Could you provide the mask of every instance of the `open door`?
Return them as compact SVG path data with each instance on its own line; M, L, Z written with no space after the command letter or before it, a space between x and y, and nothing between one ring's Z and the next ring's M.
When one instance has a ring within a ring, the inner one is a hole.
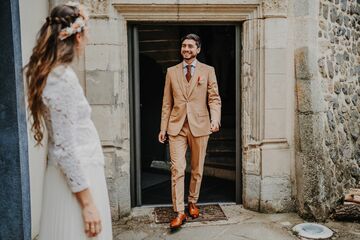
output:
M202 40L202 49L198 57L199 61L209 65L214 66L218 81L219 89L222 100L222 125L219 133L212 134L209 140L205 162L203 178L199 202L241 202L241 167L240 96L240 37L241 27L236 25L175 25L153 24L138 24L129 26L129 39L132 44L129 49L130 74L131 118L131 168L132 200L133 206L148 205L164 205L171 204L170 160L168 146L158 143L157 136L159 132L162 102L162 98L166 72L167 68L181 62L180 48L181 44L180 40L182 36L192 32L198 34ZM185 200L189 182L189 170L185 178ZM190 166L188 157L188 166Z

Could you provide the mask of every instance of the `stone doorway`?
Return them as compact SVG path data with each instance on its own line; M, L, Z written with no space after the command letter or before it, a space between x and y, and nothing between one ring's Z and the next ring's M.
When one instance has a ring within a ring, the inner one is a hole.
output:
M120 119L131 124L128 129L124 129L123 139L129 139L129 149L126 140L120 147L129 153L129 161L124 162L123 166L129 163L130 169L129 179L131 183L126 182L120 186L130 187L132 207L138 202L140 195L133 183L141 182L138 176L134 175L135 167L134 161L141 153L137 144L133 126L134 120L134 112L131 106L134 102L139 104L140 100L133 95L132 82L135 72L128 72L137 59L133 59L131 44L134 37L138 37L132 30L131 26L135 24L154 23L172 24L187 23L216 24L231 23L241 25L240 41L236 42L240 50L237 55L239 59L237 68L242 70L237 73L240 80L238 88L242 95L235 99L241 103L241 109L235 113L241 121L241 134L237 132L237 138L242 140L236 146L237 152L242 154L236 158L241 159L241 167L242 171L236 171L236 179L241 182L241 186L236 186L236 199L243 202L244 207L258 211L288 211L293 209L294 158L293 151L292 119L293 99L286 91L293 91L287 80L287 66L292 64L288 61L287 50L287 32L286 5L283 1L261 0L245 0L238 3L210 4L206 1L200 1L189 4L171 4L164 1L155 1L151 4L135 4L131 1L114 0L112 4L117 11L114 18L121 33L131 33L116 35L120 38L116 43L120 54L128 53L128 58L120 58L121 83L125 88L130 87L129 95L122 91L122 99L124 104L130 101L130 110L125 107L121 111L126 115L130 115L130 120L126 118Z

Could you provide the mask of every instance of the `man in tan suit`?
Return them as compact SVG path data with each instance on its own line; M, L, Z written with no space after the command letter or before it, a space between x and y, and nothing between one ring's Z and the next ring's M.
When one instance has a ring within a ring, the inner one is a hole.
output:
M199 195L202 177L204 162L209 134L219 131L221 114L221 100L219 94L214 68L198 61L196 58L200 51L201 45L200 38L194 34L188 34L181 41L181 54L183 58L183 62L167 69L163 100L161 122L161 130L158 138L162 144L169 137L171 163L172 195L172 199L174 211L177 212L177 217L171 221L170 228L178 228L186 221L186 217L184 205L184 182L186 163L185 155L188 146L191 151L191 176L189 192L188 205L189 214L194 218L199 217L199 210L196 205Z

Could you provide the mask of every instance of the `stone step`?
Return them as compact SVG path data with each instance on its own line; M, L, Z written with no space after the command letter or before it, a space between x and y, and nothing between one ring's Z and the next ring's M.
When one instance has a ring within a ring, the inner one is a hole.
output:
M208 143L207 152L210 153L232 153L236 151L235 141L231 140L227 141L225 140L221 140L223 141L209 141Z
M205 165L219 168L225 168L229 169L231 168L235 168L236 165L235 158L236 155L235 152L219 153L207 153L205 161Z
M210 136L209 141L213 141L230 140L235 140L236 136L235 128L231 127L224 127L223 124L220 128L219 132L213 133Z
M235 159L231 159L230 161L224 161L214 162L208 161L211 159L206 159L204 164L205 166L214 168L223 169L235 170L236 166Z

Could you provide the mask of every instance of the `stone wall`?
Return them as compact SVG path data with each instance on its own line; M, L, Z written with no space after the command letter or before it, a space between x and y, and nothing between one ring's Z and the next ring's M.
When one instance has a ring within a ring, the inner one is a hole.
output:
M297 94L296 165L297 204L300 215L307 218L314 218L318 220L325 220L340 201L347 188L358 186L360 181L359 122L360 102L359 95L360 91L359 72L360 68L359 43L360 18L359 13L360 8L359 1L351 0L298 0L293 3L295 17L294 30L296 94Z
M294 24L295 30L295 71L297 98L297 114L296 147L297 157L296 162L297 200L299 213L304 217L320 220L326 219L342 197L347 188L359 186L360 175L359 130L359 96L360 90L359 74L360 54L359 32L360 28L359 1L351 0L319 0L315 2L311 0L303 0L301 1L293 1L296 23Z
M326 110L325 111L326 116L324 124L324 139L323 146L325 159L322 171L325 190L325 206L331 210L341 198L346 190L351 187L359 186L360 182L360 80L360 0L321 0L319 11L318 48L318 70L320 74L321 86L324 96Z

